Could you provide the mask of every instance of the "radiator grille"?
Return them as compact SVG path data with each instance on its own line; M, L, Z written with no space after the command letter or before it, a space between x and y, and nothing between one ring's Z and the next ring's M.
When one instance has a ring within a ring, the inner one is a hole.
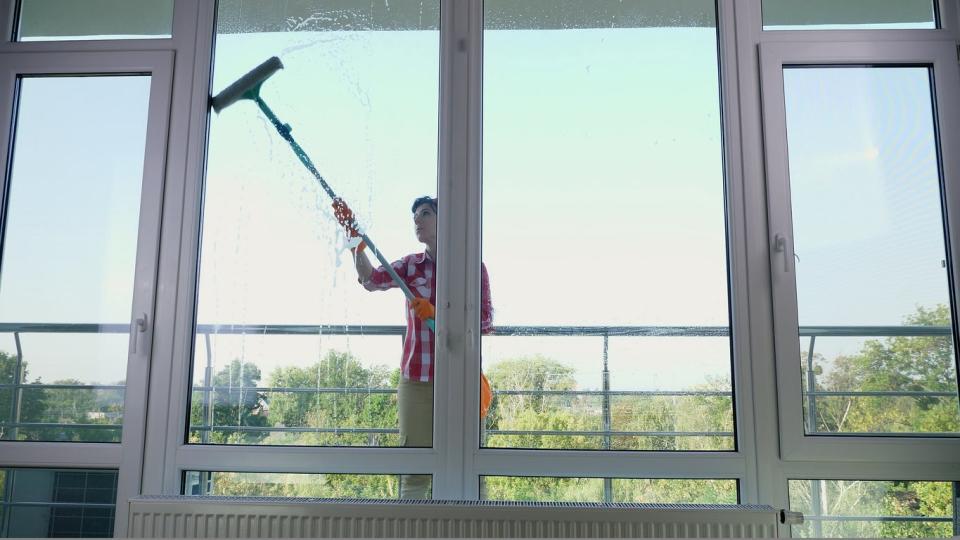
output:
M778 537L778 512L770 506L748 505L727 506L717 505L488 502L427 500L421 501L221 497L143 496L130 500L128 536L141 538L158 537L199 538L219 537L326 538L410 537L417 538L467 538L528 537L551 538L634 538L663 537L701 538L733 538Z

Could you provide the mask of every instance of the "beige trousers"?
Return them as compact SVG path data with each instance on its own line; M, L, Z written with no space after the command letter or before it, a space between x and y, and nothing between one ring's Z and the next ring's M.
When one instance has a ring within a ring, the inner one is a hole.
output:
M398 388L398 404L400 439L401 446L408 447L432 447L433 409L433 382L422 382L405 379L401 376ZM427 499L431 490L431 475L401 475L400 494L401 499Z

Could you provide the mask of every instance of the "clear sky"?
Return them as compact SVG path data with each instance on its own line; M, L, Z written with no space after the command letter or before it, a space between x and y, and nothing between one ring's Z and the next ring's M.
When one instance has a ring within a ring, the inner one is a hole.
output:
M496 325L727 325L726 252L715 30L708 27L491 31L485 35L483 258L490 271ZM806 189L795 192L802 324L896 324L917 305L946 301L942 235L937 239L936 169L929 138L929 89L915 71L882 78L869 74L788 74L790 138L804 136L790 167ZM266 58L278 54L287 67L264 84L263 95L390 259L423 249L414 239L409 204L417 196L437 193L438 33L429 31L403 32L305 32L218 35L213 87L215 93ZM131 226L135 221L137 165L126 160L143 148L144 85L118 86L67 91L58 83L24 92L0 296L3 321L126 322L129 312L131 281ZM358 284L326 197L252 103L242 102L212 117L198 304L199 324L403 324L403 301L400 292L367 293ZM617 389L679 389L729 375L729 348L723 338L621 338L611 341L612 386ZM265 375L279 365L310 365L332 348L350 350L369 365L399 366L400 338L338 337L217 336L212 341L216 368L238 358L259 364ZM98 347L80 346L77 338L30 338L26 350L32 377L108 382L122 379L126 359L124 338L100 338ZM599 338L487 338L483 342L484 364L538 352L576 368L581 388L599 387L602 346ZM199 371L207 350L199 339L196 357ZM91 252L90 237L102 246Z
M0 285L0 322L82 323L128 323L131 307L147 110L150 87L150 76L64 77L24 78L21 89ZM21 339L31 382L38 376L45 382L70 378L112 384L124 378L127 354L126 339L120 335L25 334ZM15 354L13 335L0 335L0 350Z
M559 31L488 31L485 44L484 260L490 272L497 325L727 325L722 181L714 30L710 29L563 30ZM413 237L408 203L417 195L436 193L437 35L433 32L332 33L221 35L214 88L221 88L269 55L279 53L287 68L264 85L264 96L300 140L334 188L354 206L374 240L392 259L421 248ZM203 322L401 324L403 301L398 292L370 294L358 287L345 253L337 259L338 230L330 221L327 203L295 158L247 102L213 119L199 321ZM674 389L728 373L729 356L726 339L621 339L611 344L614 386ZM485 362L539 352L577 368L582 385L599 386L603 342L597 338L489 338L483 344ZM217 358L240 351L266 366L277 360L276 338L216 338ZM396 365L400 340L387 340L387 348L368 352L364 338L353 337L349 346L366 361ZM320 350L344 339L322 338L328 344L290 355L298 365L315 361Z

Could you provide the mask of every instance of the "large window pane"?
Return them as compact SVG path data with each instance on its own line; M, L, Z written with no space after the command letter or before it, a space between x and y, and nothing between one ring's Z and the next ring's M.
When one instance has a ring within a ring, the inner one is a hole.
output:
M173 0L20 0L17 36L19 41L95 40L118 39L169 38L172 32Z
M113 531L118 472L111 470L51 469L0 469L0 537L113 537Z
M728 450L734 447L723 176L715 5L712 1L686 2L517 2L485 1L484 76L483 259L490 276L495 330L482 341L484 371L495 395L482 438L492 447L658 450Z
M960 432L956 371L939 175L929 70L925 67L784 68L784 78L796 268L798 315L801 338L806 433L941 434Z
M0 438L19 440L92 441L120 442L128 346L128 327L133 293L142 175L150 84L150 76L93 76L89 77L24 77L21 82L4 236L0 292Z
M793 537L880 538L951 537L954 533L954 483L947 482L829 480L789 480L790 510L804 513L804 524L790 526Z
M738 500L737 480L653 479L527 477L507 477L487 476L481 478L481 495L484 500L575 502L662 503L736 504Z
M350 474L259 473L217 472L188 471L185 478L184 493L189 495L208 496L277 497L339 498L358 499L396 499L400 497L402 479L409 476L392 475ZM428 485L426 498L430 498L430 485L432 478L428 475L418 475L416 479Z
M762 5L764 30L816 30L839 29L930 29L937 27L936 0L763 0Z
M432 382L416 385L423 414L416 415L417 433L402 439L398 393L403 346L405 315L404 297L398 289L372 293L360 285L341 227L334 219L330 199L252 102L241 101L211 118L205 190L189 442L205 444L431 446ZM411 206L415 198L436 193L439 44L439 6L437 2L341 3L272 1L255 3L225 0L219 3L213 84L216 93L268 57L278 54L286 67L263 84L261 96L286 123L331 187L353 209L361 226L390 261L425 250L415 235ZM429 276L424 276L417 293L430 294Z

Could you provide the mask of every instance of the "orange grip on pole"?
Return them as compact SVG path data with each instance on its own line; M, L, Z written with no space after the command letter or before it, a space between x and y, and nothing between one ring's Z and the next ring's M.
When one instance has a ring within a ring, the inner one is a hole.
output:
M344 227L347 233L351 237L355 237L359 235L358 230L357 232L355 217L352 211L343 199L335 198L332 204L334 215L340 225Z

